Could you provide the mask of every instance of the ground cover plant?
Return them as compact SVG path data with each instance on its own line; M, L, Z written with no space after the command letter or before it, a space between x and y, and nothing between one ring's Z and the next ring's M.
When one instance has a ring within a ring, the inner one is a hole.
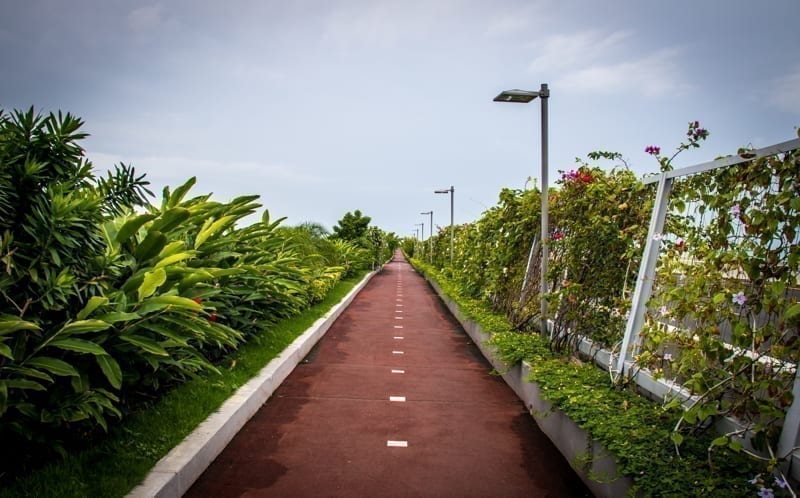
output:
M670 435L682 413L674 407L664 407L612 383L608 375L591 364L564 356L552 350L547 340L536 334L520 334L503 315L493 310L490 303L473 297L457 282L447 277L445 273L417 259L411 259L414 266L429 279L435 281L447 296L454 300L466 317L480 324L484 332L491 334L490 344L500 359L510 366L522 361L529 362L531 374L530 381L537 383L543 397L568 416L613 454L621 473L633 479L634 485L632 493L642 496L752 496L757 489L749 480L763 470L757 463L727 448L714 455L713 464L708 461L707 448L714 437L705 435L689 441L680 455L675 453ZM589 459L572 463L579 468L588 468ZM591 475L600 481L608 480L611 476Z

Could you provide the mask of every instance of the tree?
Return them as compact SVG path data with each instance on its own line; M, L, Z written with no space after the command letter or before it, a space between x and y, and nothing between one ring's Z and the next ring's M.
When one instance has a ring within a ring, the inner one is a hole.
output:
M358 209L353 212L347 212L342 219L338 221L336 226L333 227L333 237L342 240L357 241L365 235L371 221L371 217L363 215Z

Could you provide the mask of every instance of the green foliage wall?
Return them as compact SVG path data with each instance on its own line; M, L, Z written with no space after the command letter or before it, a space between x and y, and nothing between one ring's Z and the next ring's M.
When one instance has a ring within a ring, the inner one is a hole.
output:
M237 223L260 208L255 195L218 203L208 195L190 196L195 178L174 189L164 188L160 204L149 203L148 183L129 166L118 165L105 177L97 177L78 142L87 135L79 131L83 122L69 114L41 116L32 110L0 116L0 393L0 436L4 449L0 458L0 474L80 443L84 444L107 429L109 423L179 382L202 373L214 374L220 361L237 346L281 318L292 315L321 299L350 266L349 242L334 242L279 229L280 219L272 220L266 210L257 222L243 228Z

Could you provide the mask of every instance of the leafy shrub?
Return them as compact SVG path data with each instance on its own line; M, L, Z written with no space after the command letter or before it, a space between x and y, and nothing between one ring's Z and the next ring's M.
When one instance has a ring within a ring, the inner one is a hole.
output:
M129 166L118 165L104 178L95 176L78 142L87 135L79 131L82 122L68 114L43 117L31 110L7 116L0 113L0 216L0 295L0 439L4 444L0 476L11 474L9 470L41 461L54 451L63 452L72 444L89 442L108 428L108 423L178 383L204 372L218 372L215 365L244 341L280 319L295 314L324 297L344 270L314 255L317 246L310 248L281 234L266 210L259 221L243 228L236 224L260 208L256 196L243 196L226 203L212 201L209 195L189 197L195 178L172 190L165 188L159 205L148 203L148 183ZM335 245L328 244L328 255L340 257Z

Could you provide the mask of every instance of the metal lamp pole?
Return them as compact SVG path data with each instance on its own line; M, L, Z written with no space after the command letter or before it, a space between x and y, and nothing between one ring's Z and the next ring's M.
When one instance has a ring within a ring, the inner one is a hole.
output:
M451 266L453 265L454 249L454 187L452 186L448 189L435 190L434 192L438 194L443 194L450 193L450 215L450 262Z
M512 90L503 91L492 100L496 102L527 103L539 97L541 101L541 225L541 236L542 253L540 274L540 305L541 321L540 330L543 335L548 335L547 306L545 296L547 292L547 274L549 254L549 213L548 184L548 111L549 89L547 84L541 84L539 91Z
M433 263L432 262L433 258L433 251L431 237L432 237L433 221L433 210L426 212L421 212L420 215L430 215L430 223L428 243L429 249L429 262Z

